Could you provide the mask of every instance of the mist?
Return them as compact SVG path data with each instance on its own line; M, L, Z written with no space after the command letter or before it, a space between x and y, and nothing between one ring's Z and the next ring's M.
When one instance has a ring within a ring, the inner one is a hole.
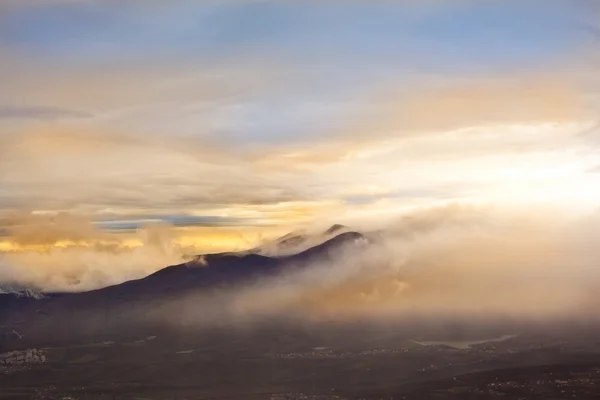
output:
M273 317L282 317L300 322L342 322L365 318L384 321L418 318L513 319L535 321L570 318L588 318L594 316L599 303L595 294L600 285L600 274L597 263L600 251L595 245L600 237L600 220L597 214L579 218L563 218L551 213L450 206L414 212L390 224L370 243L352 243L340 248L331 261L316 262L287 269L283 274L250 283L181 298L156 310L153 317L168 324L190 327L217 324L252 324Z
M184 249L175 243L172 233L172 227L162 224L149 225L125 238L96 228L89 219L65 213L54 216L34 215L25 214L14 216L8 222L8 234L15 249L0 254L0 287L6 290L26 288L46 292L78 292L96 289L144 277L164 267L182 262Z
M597 262L600 252L596 245L600 237L600 217L597 213L580 217L562 216L557 212L505 209L456 204L413 211L379 225L378 230L356 228L367 238L334 249L327 260L316 260L286 267L276 275L238 284L198 291L194 294L176 294L161 303L153 303L151 311L144 318L170 327L249 326L271 318L283 318L301 323L326 321L341 322L367 318L383 321L391 321L406 318L506 318L537 320L570 317L592 317L598 304L595 294L600 285L600 273ZM52 247L45 251L22 251L4 254L0 270L0 282L48 291L83 291L144 277L164 267L182 262L182 249L173 243L170 227L159 225L138 232L138 238L144 245L130 248L97 244L87 247ZM205 262L199 262L189 268L205 268ZM363 226L371 228L377 224L368 220Z

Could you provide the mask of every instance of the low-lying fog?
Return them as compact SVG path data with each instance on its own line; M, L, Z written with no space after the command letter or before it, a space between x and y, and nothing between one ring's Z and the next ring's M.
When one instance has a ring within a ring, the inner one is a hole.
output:
M308 267L289 270L278 276L226 290L180 299L157 314L168 321L192 325L221 320L249 321L257 317L283 315L287 318L339 321L364 317L388 320L398 316L449 318L454 317L512 318L526 320L595 316L598 303L596 292L600 287L599 248L595 245L600 237L600 220L597 215L575 220L561 220L550 214L522 213L464 207L446 207L418 212L401 219L378 233L375 244L355 243L343 247L333 262L314 263Z
M435 316L439 317L472 316L542 320L549 317L557 318L595 315L598 302L596 292L600 285L600 249L597 245L600 234L600 217L596 215L575 219L562 219L550 213L508 212L486 208L459 206L449 206L415 212L384 226L374 234L372 229L363 230L378 239L372 243L352 243L340 249L333 262L316 262L306 267L287 269L279 275L225 289L184 296L157 306L151 316L152 320L179 326L201 326L232 321L250 323L255 320L278 315L291 319L340 321L364 317L389 319L400 316L411 317ZM157 252L154 246L122 255L113 251L108 258L102 250L89 251L88 277L93 277L95 272L91 265L108 264L112 272L117 260L119 268L132 260L167 261L155 255L173 253ZM30 257L21 260L16 256L7 260L11 268L3 267L0 279L6 279L7 271L24 270L28 279L35 278L37 269L49 267ZM69 265L51 271L45 270L40 286L63 279L59 276L69 272ZM56 254L37 254L37 258L52 257Z

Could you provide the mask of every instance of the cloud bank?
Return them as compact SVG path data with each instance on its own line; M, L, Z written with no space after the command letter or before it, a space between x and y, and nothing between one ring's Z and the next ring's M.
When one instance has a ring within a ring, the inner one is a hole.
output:
M7 232L11 241L2 243L6 246L0 254L0 287L28 288L49 292L75 292L95 289L144 277L153 272L166 266L182 262L184 250L172 240L172 227L161 225L150 225L127 238L120 238L98 229L87 218L70 214L42 215L21 214L11 217Z
M333 262L316 262L281 275L231 289L185 297L157 308L153 318L163 323L190 327L226 323L246 323L276 316L303 321L350 321L360 318L374 318L390 321L400 318L473 318L529 320L545 320L549 318L592 317L598 305L596 292L600 286L600 272L597 267L598 251L594 245L600 234L600 219L597 214L581 220L562 219L553 214L494 210L468 207L447 207L419 211L395 223L394 229L381 233L383 240L371 246L350 246L343 248ZM172 308L179 310L175 318Z

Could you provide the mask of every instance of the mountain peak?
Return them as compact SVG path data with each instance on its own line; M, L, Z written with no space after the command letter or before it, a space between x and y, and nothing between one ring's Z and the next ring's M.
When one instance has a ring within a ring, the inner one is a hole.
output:
M300 245L306 241L307 240L307 236L300 234L295 235L293 234L289 234L277 240L277 246L284 248L288 247L292 247Z
M339 231L344 230L348 230L350 229L346 226L339 224L334 224L324 232L324 234L329 235L331 235Z
M331 258L342 248L349 245L368 242L368 239L363 234L352 231L348 231L340 234L320 244L297 254L288 257L291 259L302 260L306 261L311 260Z

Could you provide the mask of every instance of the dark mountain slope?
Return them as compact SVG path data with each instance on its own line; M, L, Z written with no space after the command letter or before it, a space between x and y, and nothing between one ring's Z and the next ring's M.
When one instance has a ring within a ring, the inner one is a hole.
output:
M369 243L366 237L360 233L356 232L347 232L338 235L328 240L321 244L299 253L291 256L283 257L281 259L290 264L305 264L320 261L329 261L337 256L339 256L346 246L351 246Z
M5 294L0 294L0 350L4 341L34 344L38 343L49 344L65 341L107 339L117 334L130 334L148 331L149 316L156 310L190 295L213 293L225 287L231 288L263 278L276 275L294 268L306 268L313 262L332 262L346 247L369 242L362 234L355 232L345 232L319 245L294 255L276 258L247 253L224 253L201 256L190 262L165 268L144 278L88 292L61 294L47 294L42 300ZM25 338L20 339L13 329Z

